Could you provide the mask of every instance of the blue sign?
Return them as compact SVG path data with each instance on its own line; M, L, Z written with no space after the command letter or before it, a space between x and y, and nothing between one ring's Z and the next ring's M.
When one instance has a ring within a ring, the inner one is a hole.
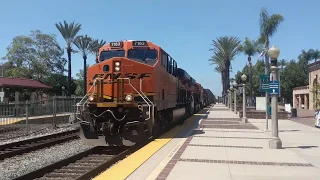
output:
M270 87L269 88L270 77L269 75L261 74L259 77L260 81L260 85L259 90L261 92L268 92Z
M269 88L269 94L278 95L279 93L279 81L270 81Z

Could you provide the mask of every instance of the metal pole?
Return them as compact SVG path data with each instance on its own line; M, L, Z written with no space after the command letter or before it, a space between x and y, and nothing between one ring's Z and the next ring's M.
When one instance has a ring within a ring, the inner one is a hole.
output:
M229 102L230 104L229 92L228 92L226 96L227 96L227 107L230 108Z
M250 61L249 64L249 74L250 88L250 97L249 104L252 108L253 104L253 99L252 84L252 65Z
M233 102L232 97L232 92L231 91L229 92L230 102L229 107L231 111L232 109L232 100Z
M266 130L268 130L268 113L267 109L268 111L269 99L269 93L267 92L265 93L266 107L266 115L265 113L266 117ZM268 75L269 75L269 57L267 51L268 51L268 47L266 48L265 57L265 74Z
M53 109L53 122L52 120L53 128L57 127L56 126L55 124L56 112L56 100L55 102L56 97L54 96L52 100L52 104L53 108L52 111Z
M275 139L270 140L269 143L269 147L272 149L281 149L282 147L282 143L279 137L278 136L278 94L272 94L271 97L272 97L271 101L272 109L271 115L272 125L272 137ZM277 81L278 80L277 73L277 59L271 61L271 72L270 77L273 77L273 81Z
M237 113L237 91L235 88L234 93L234 111L236 115Z
M228 107L230 110L231 104L230 92L228 92Z
M28 100L26 100L26 135L28 135L29 131L28 122L28 118L29 110L28 103L29 105Z
M245 84L243 84L243 114L242 121L243 123L247 123L246 110L246 97Z

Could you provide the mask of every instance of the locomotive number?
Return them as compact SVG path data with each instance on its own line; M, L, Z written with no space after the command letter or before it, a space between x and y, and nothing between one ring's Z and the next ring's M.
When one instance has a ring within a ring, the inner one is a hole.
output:
M110 42L110 47L121 47L122 43L123 42Z
M133 46L147 46L147 42L145 41L133 41Z

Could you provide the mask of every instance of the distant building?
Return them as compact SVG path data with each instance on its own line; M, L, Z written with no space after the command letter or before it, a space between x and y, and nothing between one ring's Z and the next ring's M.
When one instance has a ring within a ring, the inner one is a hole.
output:
M314 107L319 107L320 105L315 100L316 98L320 99L320 92L317 92L319 91L313 89L314 86L319 85L320 81L320 60L315 62L308 65L309 80L309 84L310 85L297 87L293 89L293 106L294 108L303 109L307 109L314 110Z
M0 86L1 90L0 91L2 92L6 92L6 88L10 88L14 90L15 90L15 103L17 103L21 100L19 98L20 94L18 90L21 89L29 89L33 92L31 92L30 101L36 101L40 99L36 99L36 93L41 94L41 98L42 98L47 96L41 92L43 91L41 90L53 88L39 81L31 79L19 78L4 77L0 77ZM8 101L8 96L4 93L3 93L4 97L4 101Z

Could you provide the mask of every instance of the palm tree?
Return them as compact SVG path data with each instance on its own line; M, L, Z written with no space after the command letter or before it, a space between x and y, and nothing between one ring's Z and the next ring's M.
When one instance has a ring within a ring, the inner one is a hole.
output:
M244 42L243 43L239 48L241 52L248 56L249 70L249 75L250 93L249 91L250 96L249 103L250 101L250 106L252 106L252 76L251 71L252 67L251 60L251 56L253 56L257 54L257 53L261 53L261 52L263 48L262 43L258 41L254 40L250 40L250 39L246 37Z
M214 69L214 71L219 73L221 76L221 83L223 87L222 95L224 95L224 89L225 79L224 74L225 68L224 61L221 55L221 53L219 53L214 55L208 60L211 62L210 65L216 65ZM223 99L223 103L225 103L226 99L224 97Z
M96 63L98 63L98 59L99 49L105 45L106 43L106 41L102 40L99 41L97 38L96 40L92 41L91 50L90 50L94 55L95 53L96 59Z
M225 79L223 75L224 75L224 71L225 69L224 65L224 61L219 54L217 55L215 55L210 58L209 61L211 61L211 64L209 65L216 65L214 69L216 73L217 72L221 74L221 83L224 84L224 79Z
M316 50L313 50L312 53L312 59L316 62L320 57L320 52L317 48Z
M279 27L280 23L284 21L284 17L282 15L278 14L274 14L270 16L269 15L266 9L267 8L262 8L260 14L260 36L259 41L265 45L265 74L269 74L269 59L267 51L269 49L270 37L276 33ZM266 101L268 104L269 100L269 95L270 94L266 93Z
M261 53L263 49L263 47L260 41L256 40L250 40L250 39L246 37L245 40L241 46L240 44L239 50L243 53L248 56L248 59L257 54L257 53Z
M231 62L237 54L239 51L239 46L241 42L237 37L231 37L223 36L225 37L220 37L215 40L211 40L213 41L212 45L215 47L209 50L214 52L214 56L218 56L219 58L223 60L224 68L223 74L224 78L223 87L223 91L225 94L230 87L230 72Z
M284 17L282 15L278 14L274 14L270 16L269 15L266 9L267 8L262 8L260 14L260 36L259 41L265 44L266 51L267 49L268 51L270 41L270 37L276 33L279 27L280 23L284 21ZM266 52L266 57L268 56Z
M65 20L63 24L60 22L55 24L56 27L59 31L65 40L67 45L68 63L68 87L67 87L69 97L71 94L71 61L71 52L73 51L72 47L72 43L73 43L77 34L81 29L81 25L77 23L73 22L69 24L68 24Z
M84 36L80 35L82 36L77 36L74 41L75 46L78 48L82 55L84 62L83 66L84 66L83 70L84 76L83 74L83 78L84 90L83 88L84 95L86 95L87 85L87 56L91 51L93 42L92 38L91 38L86 35Z

